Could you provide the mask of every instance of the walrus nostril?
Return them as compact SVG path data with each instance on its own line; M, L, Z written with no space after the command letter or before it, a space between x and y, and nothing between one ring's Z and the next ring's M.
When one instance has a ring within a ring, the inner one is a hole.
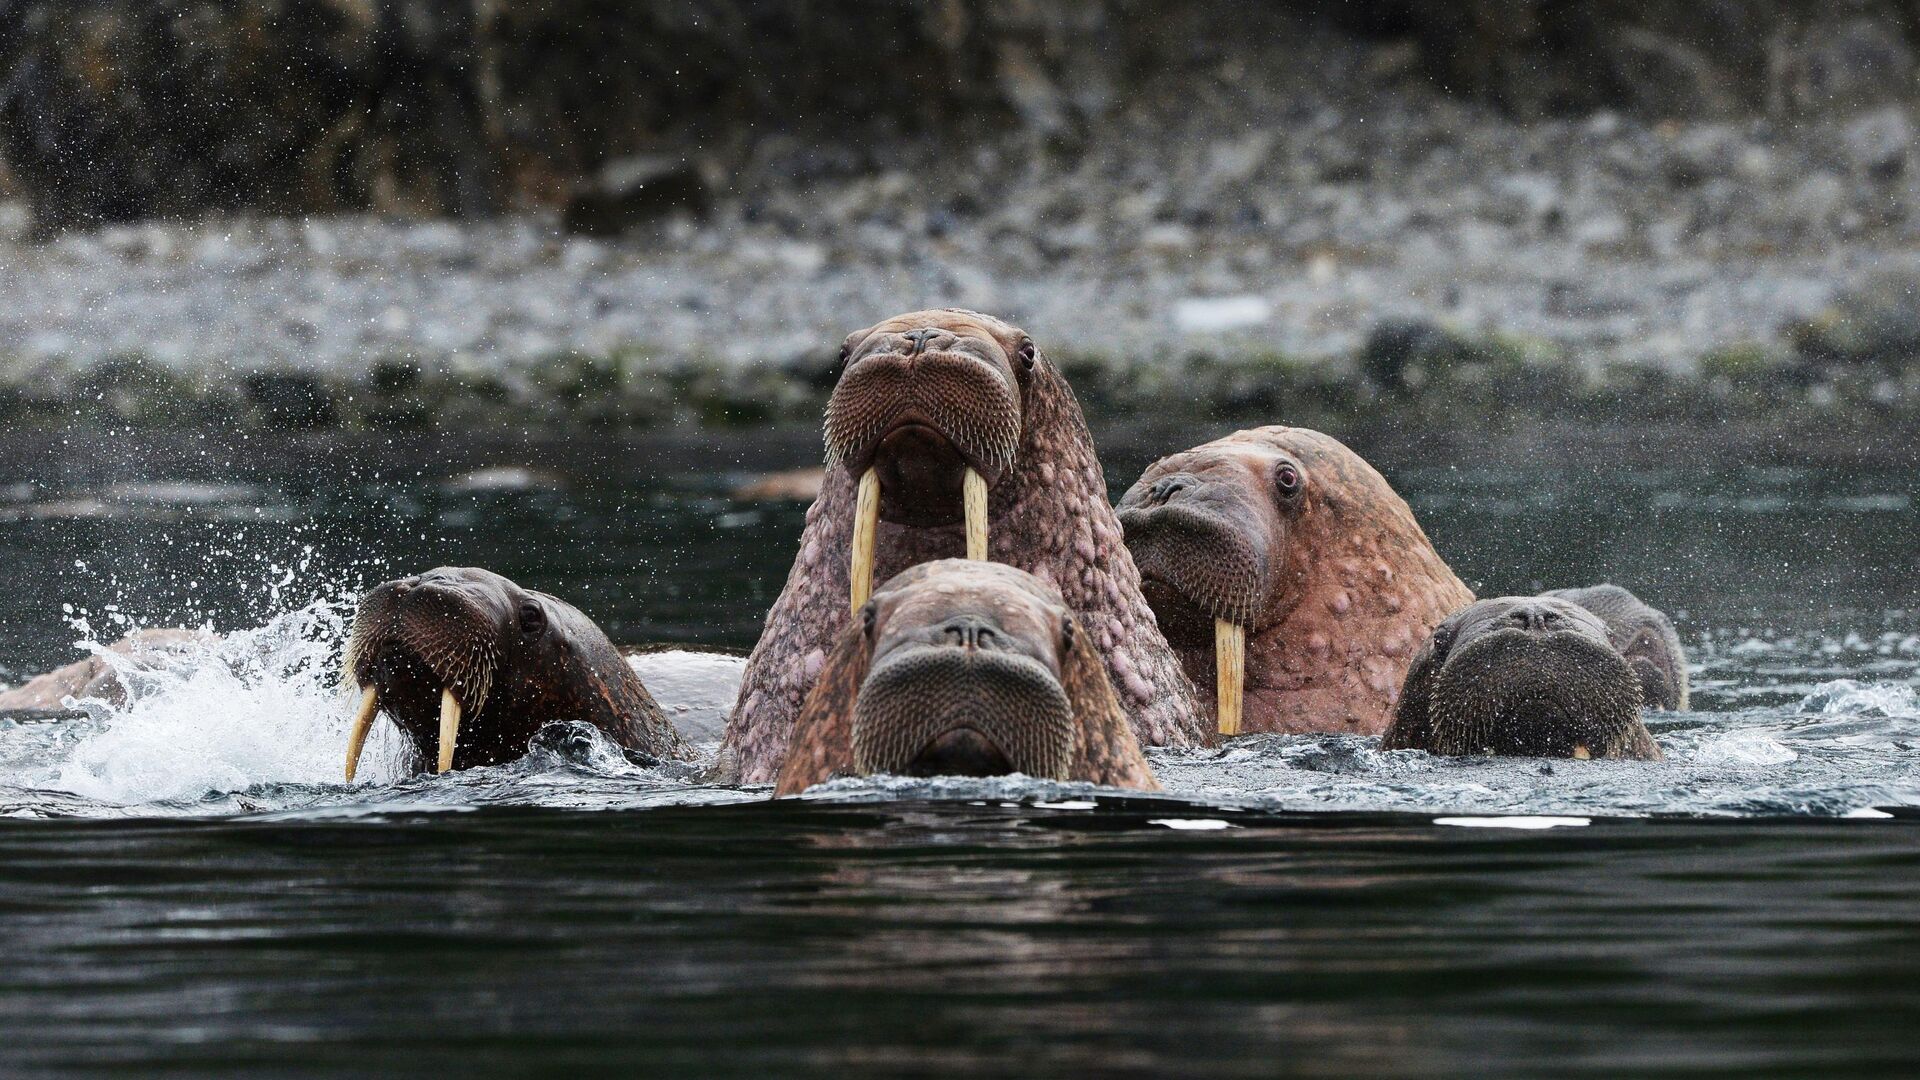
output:
M1510 612L1509 617L1511 624L1523 630L1538 631L1546 629L1556 618L1555 614L1540 608L1529 606L1517 606Z
M994 647L998 640L998 632L991 624L979 618L968 616L951 619L941 626L943 636L954 645L970 649Z
M1152 485L1151 494L1154 503L1164 503L1174 495L1191 487L1193 483L1191 477L1181 476L1171 476L1160 479Z
M932 328L923 328L917 330L909 331L902 335L911 345L909 356L918 356L927 346L927 341L940 332Z

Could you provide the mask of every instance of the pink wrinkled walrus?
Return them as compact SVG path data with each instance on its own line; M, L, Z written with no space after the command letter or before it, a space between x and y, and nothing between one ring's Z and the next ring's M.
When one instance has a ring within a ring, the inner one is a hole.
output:
M985 534L985 557L1027 571L1058 590L1066 607L1079 617L1139 740L1146 745L1192 745L1210 737L1189 685L1143 597L1080 408L1062 375L1023 331L991 316L960 310L931 310L897 316L849 336L842 351L845 366L828 408L826 432L829 466L821 494L808 512L797 558L750 660L724 742L721 776L736 772L742 782L771 782L781 767L801 706L853 611L856 514L864 485L879 519L871 535L871 581L885 582L910 565L968 554L967 503Z

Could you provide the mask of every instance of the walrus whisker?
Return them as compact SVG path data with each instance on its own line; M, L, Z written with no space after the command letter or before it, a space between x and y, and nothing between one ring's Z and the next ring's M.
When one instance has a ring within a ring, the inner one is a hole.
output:
M851 548L851 607L857 613L872 595L875 549L879 510L879 483L876 469L870 467L861 475L857 491L854 526Z
M1223 735L1238 735L1241 729L1245 670L1245 629L1243 625L1223 619L1215 619L1216 685L1218 732Z
M451 770L461 718L461 706L450 686L442 691L439 738L438 773L445 773Z
M358 763L372 723L378 711L378 692L376 686L369 684L364 689L362 697L351 727L345 766L345 780L350 783L355 779Z
M967 560L984 561L988 558L988 523L987 514L988 492L986 481L975 469L968 467L965 471L963 485L963 498Z

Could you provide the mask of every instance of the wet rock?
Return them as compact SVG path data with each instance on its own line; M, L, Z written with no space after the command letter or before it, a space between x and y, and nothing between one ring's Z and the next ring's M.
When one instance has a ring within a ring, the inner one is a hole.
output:
M1780 42L1785 64L1783 91L1791 103L1806 113L1853 108L1911 94L1916 59L1901 29L1902 20L1911 16L1895 9L1848 17L1846 12L1830 10L1828 19L1808 19L1796 41ZM1781 34L1772 35L1779 43Z
M1273 317L1272 303L1263 297L1252 295L1192 297L1179 300L1173 307L1173 322L1180 332L1190 334L1211 334L1251 328L1267 322Z
M1471 346L1463 339L1435 323L1424 319L1384 319L1371 330L1361 351L1360 369L1374 385L1388 391L1399 391L1416 387L1424 382L1432 370L1457 364L1470 354Z
M337 421L337 414L330 394L321 379L311 374L299 372L253 372L243 378L242 385L248 402L261 413L266 424L275 428L304 429L330 427Z
M802 468L747 477L729 489L729 498L737 502L811 502L818 497L824 480L824 470L820 468Z
M604 166L590 183L581 186L571 196L562 214L563 226L571 233L598 235L618 234L677 211L702 217L712 209L713 194L700 169L687 161L664 157L638 156L619 159Z
M1920 369L1920 271L1882 273L1838 298L1831 307L1811 319L1790 323L1784 333L1804 360L1818 368L1874 366L1897 370Z
M1889 180L1900 175L1905 169L1914 141L1914 130L1905 107L1889 106L1858 117L1848 122L1841 133L1847 157L1856 169L1875 179Z

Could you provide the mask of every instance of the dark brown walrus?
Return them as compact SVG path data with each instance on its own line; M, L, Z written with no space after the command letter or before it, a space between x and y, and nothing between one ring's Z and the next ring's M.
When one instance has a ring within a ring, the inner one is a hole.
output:
M1535 597L1504 597L1479 601L1442 622L1409 670L1394 721L1382 740L1383 749L1420 749L1443 755L1492 755L1659 760L1663 755L1640 717L1643 702L1656 707L1685 707L1685 658L1666 618L1615 586L1587 590L1567 590ZM1568 596L1589 596L1612 614L1605 619ZM1634 651L1631 661L1614 642L1624 639ZM1655 696L1646 696L1650 675Z
M417 749L422 763L436 761L440 772L497 764L523 756L531 739L545 724L567 721L590 723L623 747L659 759L690 757L691 752L627 662L596 624L572 606L545 593L524 590L509 579L484 569L444 567L374 587L360 601L342 669L363 694L348 748L346 775L351 781L370 724L378 711L386 712Z
M1220 717L1223 731L1380 733L1388 725L1406 668L1434 626L1474 598L1436 553L1411 511L1380 474L1340 442L1317 431L1275 426L1242 431L1153 463L1117 504L1126 539L1142 575L1144 593L1209 711ZM1234 692L1244 693L1241 724L1232 724ZM1223 709L1217 689L1228 689Z
M1671 711L1683 711L1689 708L1689 683L1685 652L1671 620L1661 611L1649 605L1625 588L1611 583L1588 587L1552 590L1542 595L1576 603L1599 618L1606 628L1609 641L1634 670L1642 685L1642 702L1645 707Z
M774 779L802 706L851 616L855 579L886 580L911 565L969 553L1024 569L1058 589L1095 651L1105 659L1115 692L1139 739L1150 745L1190 745L1209 737L1190 687L1142 596L1079 405L1064 379L1021 330L989 316L954 309L901 315L849 336L843 350L846 365L829 407L826 428L829 467L821 495L809 511L794 566L749 662L722 750L747 783ZM863 487L879 519L870 533L855 527ZM849 571L857 548L870 553L871 576Z
M1158 785L1108 681L1105 666L1056 590L1023 571L996 563L942 559L912 567L886 583L841 634L803 708L775 790L789 795L838 775L1026 775L1157 791Z

